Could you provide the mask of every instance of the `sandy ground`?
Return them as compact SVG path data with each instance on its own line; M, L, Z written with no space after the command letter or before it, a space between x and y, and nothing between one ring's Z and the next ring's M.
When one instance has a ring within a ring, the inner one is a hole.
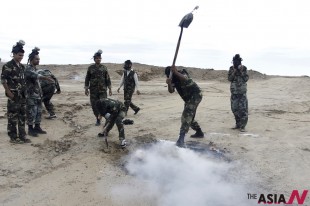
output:
M83 86L85 72L70 71L77 76L68 78L68 73L59 72L55 75L61 76L60 81L62 93L53 97L53 101L58 118L53 120L42 119L42 127L49 133L32 139L32 144L11 144L6 133L7 120L5 115L6 111L6 99L2 86L0 91L0 205L6 206L11 205L157 205L156 200L151 200L143 196L124 202L115 199L112 192L116 185L126 185L134 188L143 187L143 183L134 184L135 176L128 173L126 169L126 158L141 146L145 146L157 140L176 141L180 125L180 118L183 107L183 103L177 94L169 94L165 85L165 78L155 78L149 81L141 81L141 95L134 95L133 99L134 103L141 107L141 111L135 116L131 110L127 117L135 121L134 125L126 126L125 131L129 146L125 151L118 148L118 133L116 127L112 129L109 139L111 153L103 152L104 142L97 135L101 128L94 125L95 121L89 102L89 97L84 95ZM309 127L310 117L310 79L306 77L293 78L276 77L264 79L253 79L248 82L249 120L246 133L242 134L230 129L234 124L233 116L230 110L230 100L229 83L224 81L210 80L201 79L197 81L203 92L204 97L199 107L196 117L206 134L204 139L194 140L187 135L187 141L195 141L211 149L215 148L221 151L225 158L217 161L235 165L231 171L237 182L250 189L247 193L284 194L290 194L293 189L301 190L310 189L310 131ZM113 98L123 100L123 95L116 92L120 77L111 75L113 79ZM251 205L244 194L245 205ZM305 205L310 205L309 193ZM225 205L219 203L213 205ZM194 133L191 129L189 134Z

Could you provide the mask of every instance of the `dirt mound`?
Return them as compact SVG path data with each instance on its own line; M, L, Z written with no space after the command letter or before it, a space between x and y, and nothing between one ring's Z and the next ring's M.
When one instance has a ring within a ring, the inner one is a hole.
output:
M44 69L49 69L57 78L62 79L70 79L82 81L84 80L86 75L87 69L90 64L76 65L72 65L40 65L39 68ZM208 80L227 81L227 70L217 70L205 68L186 67L180 66L177 68L182 69L186 68L192 78L196 80ZM137 63L133 63L133 69L137 72L140 81L149 81L155 79L162 78L166 78L164 74L164 67L143 64ZM111 79L116 80L120 79L120 78L123 73L123 64L109 63L103 63L108 68ZM254 70L248 70L248 72L250 79L261 80L266 79L270 76L261 73ZM0 63L0 65L4 63Z

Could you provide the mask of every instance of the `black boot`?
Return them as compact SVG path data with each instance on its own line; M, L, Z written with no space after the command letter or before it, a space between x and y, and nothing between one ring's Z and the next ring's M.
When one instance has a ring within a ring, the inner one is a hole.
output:
M95 126L96 124L96 126L100 126L101 122L100 119L97 119L96 122Z
M197 132L189 137L193 138L203 138L204 137L204 133L202 132L201 128L200 128L195 131Z
M38 135L36 131L33 127L33 125L28 125L28 135L33 137L37 137Z
M40 124L35 124L34 131L35 129L35 133L36 132L39 134L47 134L47 132L43 130L42 129L40 126Z
M185 133L180 133L179 138L176 143L176 146L180 147L185 148L186 146L184 142L185 137Z
M134 115L136 115L140 110L140 108L136 108L138 109L134 110Z
M31 143L31 140L27 138L25 137L27 136L21 136L19 137L20 143Z

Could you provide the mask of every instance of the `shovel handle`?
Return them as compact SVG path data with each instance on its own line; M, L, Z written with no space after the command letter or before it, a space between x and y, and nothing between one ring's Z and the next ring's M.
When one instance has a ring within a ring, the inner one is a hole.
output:
M177 45L173 61L172 66L175 66L176 61L180 45L183 32L183 28L181 25L181 29ZM170 71L169 79L172 79L172 71Z
M109 145L108 144L106 132L107 129L110 124L110 122L109 122L104 126L103 131L104 135L105 134L104 139L107 149Z

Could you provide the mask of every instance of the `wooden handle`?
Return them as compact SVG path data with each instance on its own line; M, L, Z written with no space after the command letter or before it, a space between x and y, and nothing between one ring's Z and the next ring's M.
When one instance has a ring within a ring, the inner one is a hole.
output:
M172 66L175 66L176 61L180 45L183 31L183 27L181 27L181 29L177 45L173 61ZM172 76L172 71L170 71L169 79L170 78L171 80Z

